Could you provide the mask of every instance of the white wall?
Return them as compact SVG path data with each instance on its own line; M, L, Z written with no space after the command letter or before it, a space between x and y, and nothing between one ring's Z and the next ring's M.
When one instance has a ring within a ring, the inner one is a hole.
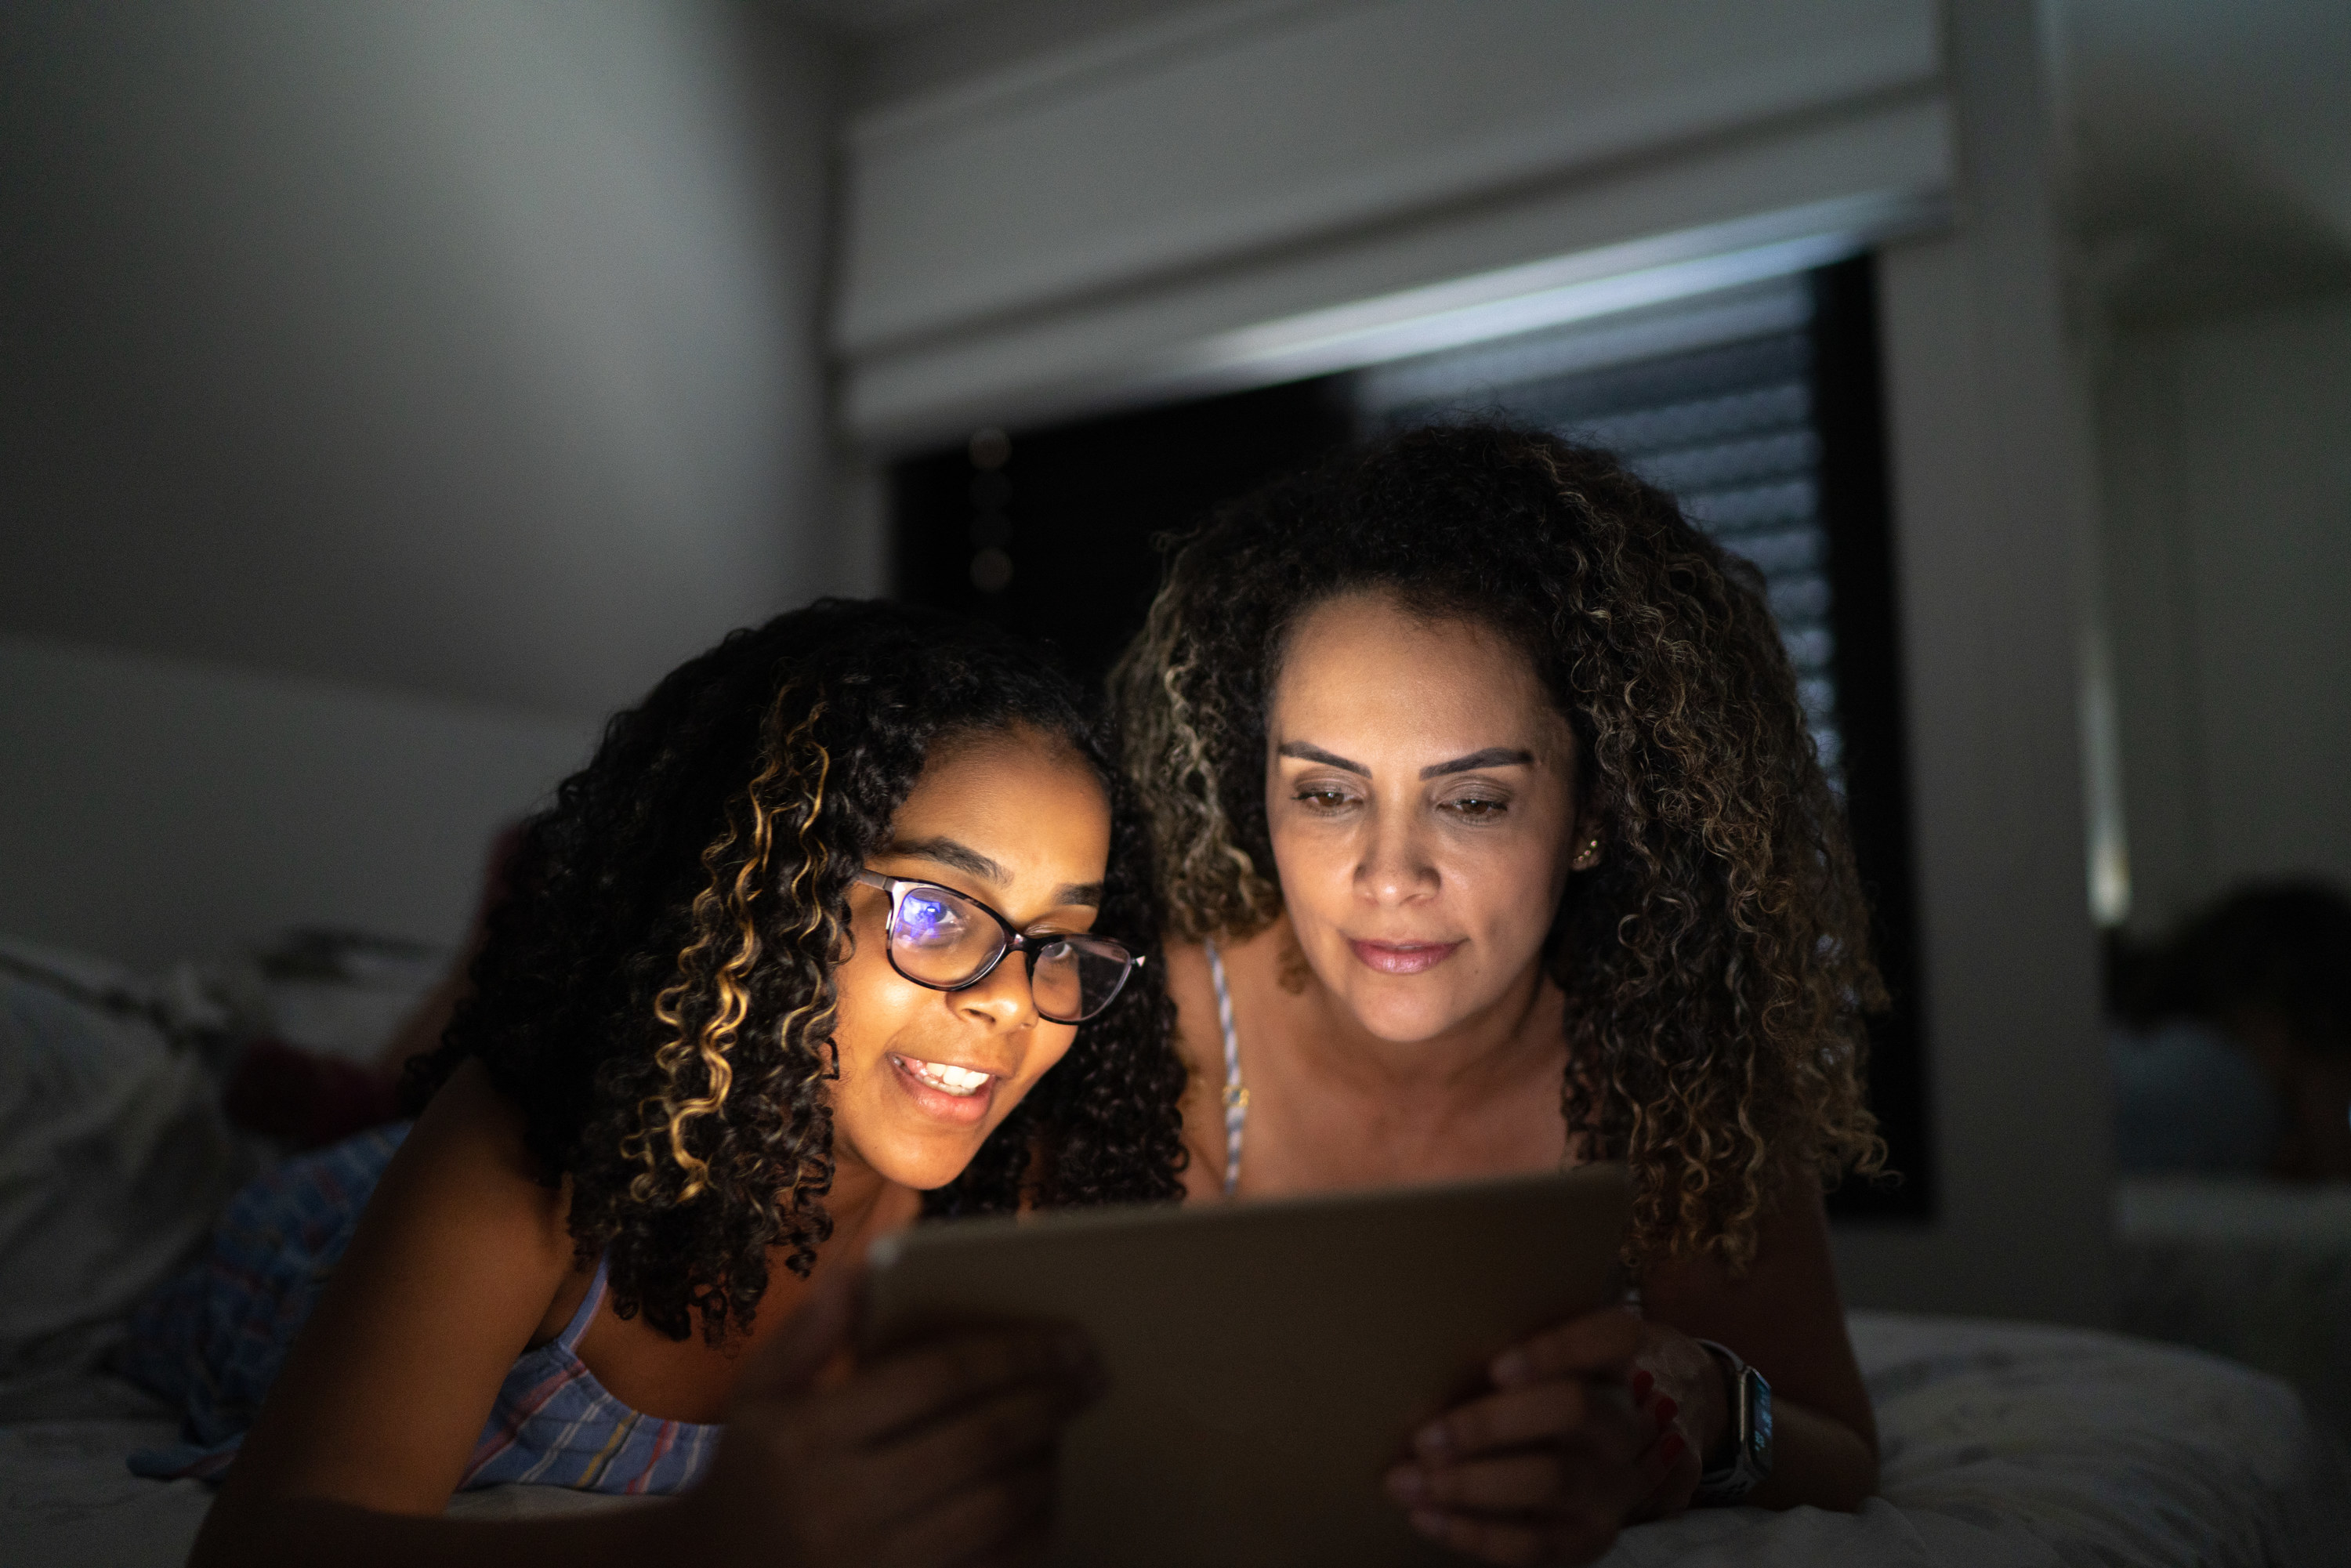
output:
M2068 329L2050 105L2033 0L1970 0L1948 11L1949 80L1961 137L1960 222L1953 235L1886 251L1879 275L1896 503L1896 551L1921 925L1928 1102L1941 1214L1928 1231L1849 1228L1836 1241L1849 1299L1858 1304L2098 1322L2111 1316L2107 1209L2112 1165L2109 1099L2096 1022L2095 944L2086 893L2082 706L2085 652L2095 618L2095 497L2088 398Z
M423 936L455 936L487 824L525 806L596 720L727 630L872 572L871 543L827 525L834 483L818 328L830 191L831 56L772 12L718 0L441 0L328 6L287 0L29 0L0 9L0 635L11 639L0 794L0 926L141 955L195 948L321 914ZM138 786L89 793L136 756ZM172 890L159 908L128 907L154 887ZM94 832L93 797L121 809ZM111 926L91 890L124 904Z
M1879 277L1896 486L1896 545L1920 925L1928 1103L1939 1215L1932 1227L1842 1227L1835 1251L1848 1302L1863 1306L2100 1323L2111 1315L2107 1263L2111 1118L2096 1028L2093 931L2086 893L2077 674L2084 583L2076 552L2092 524L2047 483L2052 455L2017 449L2048 395L2021 398L2021 380L2052 381L2059 348L2038 355L1986 327L2001 308L2002 258L1985 256L1986 235L1967 230L1883 252ZM2032 314L2053 326L2053 275ZM2072 445L2071 461L2087 463L2086 443Z
M2117 333L2101 384L2101 439L2106 493L2103 532L2114 633L2137 929L2156 932L2244 878L2314 872L2351 885L2351 296L2338 294L2196 323L2128 327Z
M463 932L478 894L485 853L495 833L586 758L596 737L593 724L353 690L313 680L37 642L0 641L0 932L158 967L183 957L216 957L296 924L331 925L447 943Z
M824 231L829 105L824 57L747 6L623 0L587 8L540 0L324 6L282 0L33 3L0 21L0 192L12 232L0 277L6 533L0 542L0 629L561 713L601 713L719 633L827 580L832 546L818 522L829 477L815 331Z

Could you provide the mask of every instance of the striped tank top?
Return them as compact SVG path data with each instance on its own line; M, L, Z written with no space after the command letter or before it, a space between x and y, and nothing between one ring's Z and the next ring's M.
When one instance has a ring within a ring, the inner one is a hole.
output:
M232 1201L204 1260L148 1301L136 1314L119 1364L120 1371L184 1408L180 1442L129 1456L132 1472L160 1479L223 1477L349 1240L360 1213L407 1130L405 1124L373 1130L280 1166L250 1185ZM458 1490L521 1482L615 1494L666 1494L690 1487L715 1455L722 1427L660 1419L633 1410L607 1392L576 1351L608 1292L608 1263L601 1260L587 1292L560 1334L518 1356L501 1385Z
M1227 1151L1222 1180L1223 1196L1229 1200L1237 1195L1249 1102L1249 1095L1241 1072L1238 1041L1228 981L1216 942L1211 938L1204 944L1217 1000L1225 1065L1225 1081L1221 1098L1225 1124Z

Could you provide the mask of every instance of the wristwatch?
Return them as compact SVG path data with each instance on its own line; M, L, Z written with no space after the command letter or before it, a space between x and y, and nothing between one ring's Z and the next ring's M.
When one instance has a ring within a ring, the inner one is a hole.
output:
M1698 1343L1723 1364L1729 1393L1730 1446L1727 1458L1702 1473L1692 1502L1702 1507L1738 1504L1771 1472L1773 1456L1771 1393L1767 1381L1726 1345L1701 1339Z

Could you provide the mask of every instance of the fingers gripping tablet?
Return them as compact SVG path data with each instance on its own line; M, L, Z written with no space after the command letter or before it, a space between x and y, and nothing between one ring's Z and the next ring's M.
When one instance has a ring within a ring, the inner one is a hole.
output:
M1051 1562L1064 1563L1288 1565L1309 1561L1376 1565L1429 1561L1434 1550L1381 1495L1381 1479L1422 1420L1486 1384L1488 1362L1531 1334L1619 1299L1617 1260L1629 1204L1623 1167L1599 1165L1554 1175L1198 1209L1116 1209L921 1227L875 1244L865 1340L875 1350L976 1321L1042 1320L1075 1324L1092 1341L1109 1375L1108 1395L1071 1427L1063 1448Z

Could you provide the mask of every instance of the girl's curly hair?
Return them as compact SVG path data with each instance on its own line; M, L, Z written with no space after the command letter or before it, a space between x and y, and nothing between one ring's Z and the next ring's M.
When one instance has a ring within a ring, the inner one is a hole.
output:
M1572 1133L1598 1156L1627 1160L1635 1179L1634 1258L1716 1252L1736 1270L1750 1261L1777 1167L1878 1170L1884 1151L1864 1098L1865 1012L1886 1005L1843 821L1804 726L1792 674L1753 570L1692 528L1669 496L1633 476L1610 455L1538 433L1479 422L1415 429L1353 451L1228 505L1175 547L1145 627L1112 677L1124 725L1124 763L1148 814L1169 931L1184 940L1256 933L1282 909L1265 810L1268 704L1289 631L1316 604L1349 591L1385 593L1414 615L1490 625L1527 654L1577 738L1580 797L1600 808L1604 859L1568 884L1544 959L1569 1000L1562 1110Z
M528 1145L547 1183L570 1180L569 1230L582 1261L608 1252L616 1309L683 1339L695 1316L712 1341L748 1327L768 1282L771 1249L804 1276L830 1232L835 968L850 937L849 889L935 747L961 737L1021 727L1066 740L1103 780L1113 821L1101 925L1141 955L1159 950L1144 831L1073 684L1036 650L986 627L895 604L827 600L726 638L611 721L594 758L528 825L462 1002L438 1051L412 1062L405 1089L413 1113L465 1058L475 1058L524 1117ZM948 1186L925 1196L932 1215L1178 1197L1182 1073L1159 962L1144 964Z

